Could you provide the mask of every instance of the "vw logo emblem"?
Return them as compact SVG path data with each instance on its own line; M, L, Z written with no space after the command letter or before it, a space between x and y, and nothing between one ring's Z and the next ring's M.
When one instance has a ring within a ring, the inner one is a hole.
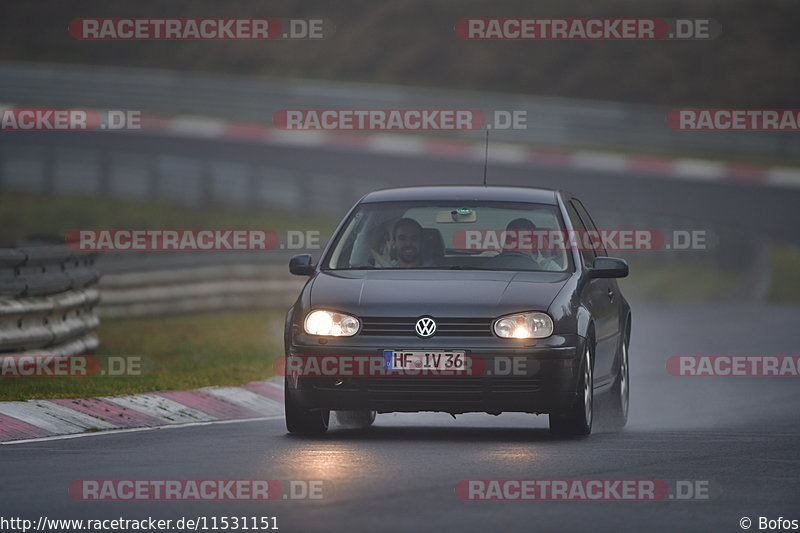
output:
M418 320L415 325L415 330L418 336L423 337L430 337L435 333L436 329L436 323L432 318L428 317L423 317Z

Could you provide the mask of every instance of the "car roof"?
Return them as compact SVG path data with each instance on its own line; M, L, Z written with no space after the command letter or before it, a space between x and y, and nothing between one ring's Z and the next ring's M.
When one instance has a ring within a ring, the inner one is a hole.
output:
M524 202L557 205L557 194L561 194L568 198L573 195L558 190L539 188L496 186L414 186L379 190L367 194L361 199L361 203L391 202L400 201L465 201L469 200L482 201L493 201Z

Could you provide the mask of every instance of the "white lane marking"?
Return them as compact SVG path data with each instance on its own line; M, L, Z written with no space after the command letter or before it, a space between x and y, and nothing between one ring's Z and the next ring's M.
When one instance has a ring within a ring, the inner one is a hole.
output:
M800 169L787 167L773 167L768 172L768 183L776 185L787 186L800 187Z
M87 428L110 429L118 429L120 426L83 412L58 404L48 401L36 401L36 403L46 411L52 413L53 415L66 421Z
M673 160L673 170L672 174L677 176L703 180L720 180L725 178L727 173L725 164L721 162L707 160L680 158Z
M23 402L0 402L0 413L4 414L53 433L71 433L82 432L89 428L113 429L118 427L91 416L45 401L27 401Z
M245 407L256 412L271 414L273 413L278 414L284 412L283 404L248 390L235 387L207 387L199 390L207 392L224 400L230 403Z
M528 162L528 152L526 148L517 145L505 143L489 143L488 160L492 162L518 164ZM472 153L474 158L483 160L485 156L485 145L481 145L476 143Z
M170 120L168 124L168 130L174 133L194 137L218 137L223 135L225 131L226 125L224 121L200 117L188 116L179 116Z
M217 420L216 418L200 411L184 405L173 400L154 394L138 394L134 395L111 397L103 397L99 399L112 402L129 409L150 415L166 423L180 423Z
M158 426L120 429L98 432L94 432L52 436L29 439L0 442L0 445L11 445L42 442L109 435L114 434L139 432L143 431L160 430L180 429L190 427L204 426L220 424L231 424L247 422L277 420L284 418L276 415L246 419L224 420L216 420L204 422L195 422Z
M327 132L311 130L287 130L273 129L267 137L267 142L276 144L304 146L320 146L326 144L330 136Z
M280 392L283 392L284 388L283 387L283 382L278 383L274 382L264 382L264 385L268 386L275 389Z
M570 158L573 167L584 169L610 171L626 171L630 169L630 158L619 154L590 151L577 151L572 153Z
M368 150L376 152L404 154L421 154L425 153L425 141L419 138L403 136L398 134L372 134L367 139L366 146Z

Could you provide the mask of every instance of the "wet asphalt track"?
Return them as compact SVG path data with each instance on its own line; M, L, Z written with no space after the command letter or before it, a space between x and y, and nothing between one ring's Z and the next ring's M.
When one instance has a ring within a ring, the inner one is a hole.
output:
M324 438L289 438L280 419L95 436L0 447L0 517L101 518L276 516L281 531L735 531L741 531L738 520L747 515L758 529L758 517L800 519L800 428L800 381L790 378L679 378L668 375L663 364L670 355L797 354L800 343L800 308L709 306L686 309L633 302L631 423L623 433L609 433L598 427L589 439L557 440L549 437L546 418L529 415L463 415L454 420L447 414L385 414L367 432L334 427ZM744 184L701 183L554 169L533 169L493 163L489 183L564 187L583 197L592 210L636 212L722 224L740 224L742 212L760 213L747 219L751 228L784 242L796 242L799 192ZM480 164L417 158L348 154L321 150L213 142L213 158L310 171L330 171L376 182L377 186L442 182L469 182L481 174ZM78 502L66 490L77 479L252 479L325 480L323 499L314 501L228 502ZM624 502L464 502L453 493L457 481L475 478L554 479L659 479L673 486L676 480L709 482L710 499L690 501ZM133 151L154 151L194 157L206 151L203 141L132 136L109 138L59 135L59 144L109 143Z
M288 437L281 419L96 436L0 447L0 516L67 518L170 518L206 516L276 516L281 532L319 531L740 531L739 518L750 517L757 531L759 517L800 519L800 427L800 382L791 378L680 378L667 375L663 362L672 354L796 354L800 345L800 309L773 307L753 308L721 307L681 308L635 305L631 353L632 407L630 427L619 434L597 429L588 439L556 441L547 433L546 418L529 415L462 415L456 420L445 414L380 414L375 427L365 431L335 428L322 438ZM314 501L228 502L82 502L71 499L66 488L76 479L228 479L325 480L323 499ZM454 487L459 480L472 478L577 479L644 479L709 481L709 500L638 502L465 502L455 496Z

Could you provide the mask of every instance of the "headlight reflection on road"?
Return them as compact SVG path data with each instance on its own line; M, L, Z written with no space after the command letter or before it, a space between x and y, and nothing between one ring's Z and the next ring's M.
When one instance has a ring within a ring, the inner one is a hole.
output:
M505 464L512 465L520 463L530 464L532 460L536 459L536 450L532 447L530 443L521 443L519 444L505 444L495 449L486 450L482 453L491 464Z
M323 479L332 483L338 491L354 481L353 473L358 472L360 477L368 476L373 469L376 475L380 475L380 467L381 461L357 442L351 443L329 443L325 444L310 442L305 445L301 443L294 448L286 452L286 456L281 459L283 463L292 467L291 475L298 479Z

